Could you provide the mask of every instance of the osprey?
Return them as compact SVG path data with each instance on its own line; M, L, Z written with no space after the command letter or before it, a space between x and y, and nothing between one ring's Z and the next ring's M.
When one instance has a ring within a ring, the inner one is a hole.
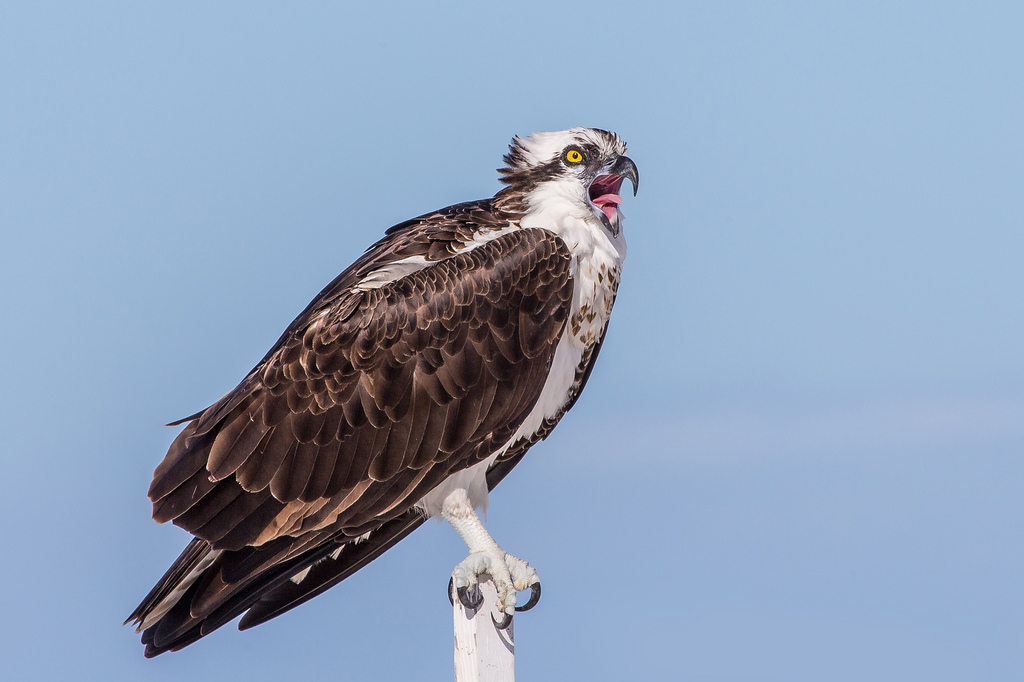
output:
M475 511L534 443L546 437L577 399L590 374L604 338L626 252L618 194L625 178L637 189L638 171L617 134L597 129L577 128L514 138L499 173L504 187L491 199L458 204L396 225L320 293L237 387L207 409L173 424L186 424L155 471L149 493L156 522L170 521L196 536L128 619L138 626L147 657L183 648L244 613L238 628L247 629L282 614L344 580L436 515L448 520L466 542L470 555L454 569L448 590L471 608L479 606L478 575L490 574L498 593L499 627L507 627L514 610L527 610L540 600L540 581L531 565L505 552L485 529ZM516 590L532 589L528 603L517 608Z

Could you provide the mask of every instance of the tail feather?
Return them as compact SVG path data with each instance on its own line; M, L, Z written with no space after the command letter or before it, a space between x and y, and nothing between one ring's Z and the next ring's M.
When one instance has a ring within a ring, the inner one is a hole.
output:
M411 510L357 540L341 545L309 566L304 573L297 572L262 595L250 607L239 623L239 630L245 630L270 620L302 604L336 585L382 554L421 525L426 518L415 510Z
M132 622L137 625L137 631L140 632L162 617L181 597L185 592L221 552L211 551L209 544L197 538L190 542L171 566L124 623Z
M259 547L246 547L240 550L212 550L206 541L195 539L186 548L164 576L125 622L135 622L141 632L147 658L181 649L229 622L246 611L263 596L274 591L291 578L333 554L341 555L339 550L355 542L353 537L326 534L318 537L312 534L302 538L281 538ZM241 565L247 570L239 571Z
M357 538L327 531L299 537L282 537L260 546L248 546L235 550L213 550L207 540L194 539L125 622L135 622L142 634L146 657L154 657L166 651L180 650L243 614L238 629L248 629L287 612L339 583L382 554L421 525L425 519L417 510L412 509ZM525 448L496 463L487 473L488 487L492 489L515 465L525 452Z

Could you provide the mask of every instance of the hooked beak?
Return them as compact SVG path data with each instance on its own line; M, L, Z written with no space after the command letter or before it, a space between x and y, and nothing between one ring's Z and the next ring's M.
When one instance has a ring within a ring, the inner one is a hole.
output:
M628 156L620 156L609 170L610 174L618 175L624 179L629 179L633 187L634 197L638 193L639 175L637 167L633 161Z

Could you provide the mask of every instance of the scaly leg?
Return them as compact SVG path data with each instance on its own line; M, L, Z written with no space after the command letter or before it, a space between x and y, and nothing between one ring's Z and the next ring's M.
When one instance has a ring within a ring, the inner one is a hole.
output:
M525 611L535 606L540 597L540 580L535 570L526 562L504 551L489 534L476 513L465 489L457 489L446 497L442 505L441 514L461 536L468 546L470 553L466 559L457 565L452 574L449 593L453 587L465 607L474 610L480 606L482 599L477 589L478 575L489 574L496 590L498 609L504 614L501 623L495 621L499 628L507 627L514 611ZM531 589L531 597L523 607L516 607L516 591Z

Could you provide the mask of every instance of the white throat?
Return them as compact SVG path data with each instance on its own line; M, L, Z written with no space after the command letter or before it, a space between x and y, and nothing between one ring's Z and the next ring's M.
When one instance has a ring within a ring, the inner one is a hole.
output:
M585 200L581 200L581 189L577 183L570 180L559 180L541 183L527 197L528 210L519 222L523 228L542 228L553 232L563 239L573 255L574 265L581 265L583 260L594 259L608 267L620 267L626 255L626 242L621 228L616 235L611 234L596 214L594 207Z

